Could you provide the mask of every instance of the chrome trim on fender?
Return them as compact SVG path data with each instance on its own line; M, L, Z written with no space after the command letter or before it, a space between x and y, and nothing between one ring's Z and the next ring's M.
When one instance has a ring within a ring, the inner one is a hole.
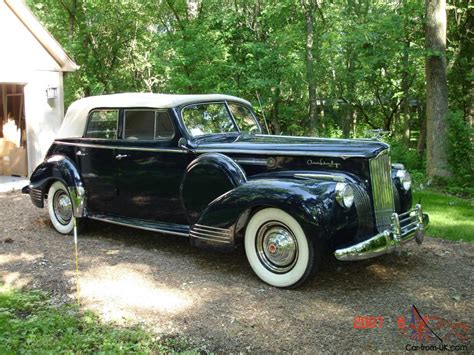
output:
M305 173L302 173L298 174L294 174L294 177L299 178L310 179L314 179L329 180L337 182L345 182L346 179L342 176L327 174L319 174Z
M198 224L194 224L191 228L189 234L190 237L204 240L213 242L231 244L233 243L233 236L232 229L228 229L211 226L209 226Z
M424 234L429 223L429 216L423 213L420 205L416 205L415 209L400 215L393 213L392 218L393 222L389 228L367 240L345 248L337 249L334 253L337 260L344 261L352 261L363 260L394 252L400 249L402 245L414 239L419 245L423 240ZM410 216L402 221L399 216L406 216Z
M193 225L194 230L195 229L210 230L214 233L227 235L231 232L230 231L229 229L220 228L211 226L207 226L198 224Z
M221 240L220 240L213 238L209 237L205 237L198 235L197 235L190 233L190 237L204 240L212 242L222 243L227 244L231 244L231 241Z
M241 164L250 165L254 165L267 166L267 159L249 158L234 158L233 160L238 163Z
M37 200L42 200L43 198L43 193L41 189L36 188L30 188L29 191L30 196Z

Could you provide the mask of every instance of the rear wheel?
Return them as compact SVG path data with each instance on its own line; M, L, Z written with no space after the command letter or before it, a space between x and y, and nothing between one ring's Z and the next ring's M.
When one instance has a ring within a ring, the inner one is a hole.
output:
M299 223L289 214L279 209L273 208L266 208L255 213L248 223L245 234L245 251L251 267L258 277L270 285L278 287L296 287L303 283L312 272L315 260L312 241L307 238Z
M56 231L62 234L68 234L72 233L74 227L73 214L73 206L71 198L67 188L62 182L56 181L49 187L47 203L50 219Z

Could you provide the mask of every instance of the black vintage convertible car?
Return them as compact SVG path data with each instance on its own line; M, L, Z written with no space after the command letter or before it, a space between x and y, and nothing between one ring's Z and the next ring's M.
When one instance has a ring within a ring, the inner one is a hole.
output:
M59 233L70 234L76 219L78 225L90 219L187 237L194 246L210 246L230 250L243 245L250 264L257 276L268 284L279 287L297 287L317 268L324 252L332 252L338 260L361 260L396 251L405 243L413 239L421 243L429 219L418 204L412 210L411 180L409 174L401 164L390 164L389 145L375 140L350 140L264 135L249 102L233 96L212 95L117 94L80 99L70 106L59 133L44 161L32 174L30 184L23 190L37 207L47 206L53 226Z

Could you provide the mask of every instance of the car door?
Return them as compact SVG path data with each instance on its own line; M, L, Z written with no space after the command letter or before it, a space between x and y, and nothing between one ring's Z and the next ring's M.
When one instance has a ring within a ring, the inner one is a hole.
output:
M192 158L191 154L178 147L178 130L167 110L133 108L135 109L124 109L122 121L122 138L120 144L121 148L116 151L117 163L117 180L118 202L122 208L122 216L132 218L136 218L159 222L187 224L180 201L180 185L184 171Z
M81 173L87 193L87 208L89 214L106 213L113 214L117 214L116 170L115 147L117 143L118 131L119 113L119 109L96 109L89 113L86 131L76 150L76 157Z

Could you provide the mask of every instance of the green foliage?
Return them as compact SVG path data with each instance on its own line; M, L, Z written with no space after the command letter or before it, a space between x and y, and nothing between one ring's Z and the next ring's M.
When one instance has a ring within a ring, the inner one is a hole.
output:
M288 134L302 135L308 132L308 95L305 59L305 13L299 0L255 1L208 0L201 3L192 15L186 1L128 1L124 2L79 0L29 0L30 6L82 68L78 72L66 75L66 104L79 97L107 93L130 91L146 91L180 93L224 92L241 96L255 102L258 93L273 130ZM424 7L416 0L407 0L395 7L385 2L321 2L315 15L314 42L315 74L317 78L317 94L320 101L320 131L326 135L342 133L348 110L359 116L356 128L389 126L395 120L403 94L400 86L402 73L408 73L413 88L411 94L416 95L415 87L423 82L422 39L420 22ZM409 67L400 62L403 52L410 54ZM405 46L405 37L411 43Z
M187 346L183 340L176 338L156 339L150 334L139 328L123 328L103 325L93 313L89 312L82 313L73 305L54 306L45 294L37 291L23 292L3 289L0 285L0 353L4 354L15 353L91 353L99 352L112 353L167 353L186 350Z
M447 142L448 146L448 162L452 172L452 176L448 178L438 177L432 182L432 186L441 191L454 195L474 198L474 150L472 146L473 142L472 138L474 131L465 121L461 111L449 112L448 119L448 138Z
M308 90L306 13L300 0L216 0L196 1L174 0L153 1L69 0L27 0L35 13L82 68L65 76L66 106L78 97L126 91L176 93L228 93L246 98L265 115L272 133L304 135L310 131ZM425 92L424 66L426 56L424 32L424 2L416 0L390 1L334 1L317 1L313 32L314 79L318 104L317 132L325 136L362 137L366 129L383 128L399 141L393 150L399 160L418 171L423 170L423 159L418 159L413 150L417 143L407 137L407 131L420 132L424 120ZM450 107L457 117L450 134L459 136L463 131L459 125L459 113L466 120L471 110L472 54L474 48L467 29L473 20L468 0L448 0L448 78ZM464 185L468 174L465 164L457 164L455 168L456 179L453 183ZM457 146L453 151L466 150Z
M424 171L425 167L425 163L423 157L418 154L415 149L407 149L402 143L398 141L393 141L395 142L390 142L391 152L391 156L392 162L396 163L400 163L404 164L407 169L411 172L416 171Z
M470 187L474 188L474 152L472 144L473 130L464 120L462 112L458 111L450 112L448 116L448 122L449 126L448 131L448 142L449 146L448 151L449 157L448 161L453 172L453 180L454 184L463 187Z
M413 201L421 201L423 208L430 216L430 224L428 234L435 237L451 240L474 242L474 200L463 199L430 190L415 190L413 197Z

